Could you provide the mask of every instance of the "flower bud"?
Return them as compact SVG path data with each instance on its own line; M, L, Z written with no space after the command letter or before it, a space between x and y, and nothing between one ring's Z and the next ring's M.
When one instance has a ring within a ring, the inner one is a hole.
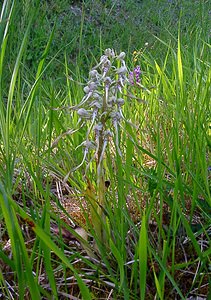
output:
M102 99L101 95L100 95L96 92L94 92L92 96L93 99L97 99L95 100L101 101Z
M107 107L112 107L116 102L117 98L115 96L111 96L108 101L107 105L109 106Z
M90 89L90 91L93 91L96 87L97 86L96 82L90 81L88 84L88 85Z
M117 101L117 105L119 106L123 106L125 102L124 99L120 98L118 98Z
M111 63L108 59L104 64L103 62L102 68L104 75L103 73L103 78L105 75L109 70L111 66Z
M101 56L100 61L101 64L103 64L107 62L108 61L108 57L106 55L102 55L104 56Z
M85 86L84 89L83 89L86 94L88 94L90 90L89 86Z
M94 101L90 103L89 105L90 109L92 107L99 109L102 107L102 102L96 101Z
M88 140L85 141L83 146L88 150L91 149L95 149L95 147L94 143Z
M124 53L126 52L121 52L117 57L118 60L123 60L124 59L126 54Z
M113 49L108 48L108 49L105 50L104 53L107 57L111 57L114 58L115 57L115 53Z
M124 66L121 67L116 70L116 73L121 75L127 73L127 68Z
M113 133L109 130L105 130L104 133L104 138L106 139L110 139L108 138L113 136Z
M104 80L104 82L106 86L111 86L109 85L113 82L112 81L110 77L106 77Z
M119 112L115 111L113 111L110 113L110 117L114 120L112 121L118 121L122 118Z
M94 78L96 78L99 74L97 70L91 70L89 73L89 77L93 79Z
M85 110L87 109L81 108L77 110L77 112L80 117L86 119L91 119L92 115L92 112Z
M100 130L101 132L103 127L102 123L99 123L94 126L94 130L96 134L99 134Z

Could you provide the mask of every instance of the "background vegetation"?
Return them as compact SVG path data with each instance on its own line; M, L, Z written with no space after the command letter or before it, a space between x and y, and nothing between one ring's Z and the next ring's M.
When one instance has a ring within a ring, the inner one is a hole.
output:
M211 143L210 96L211 71L210 66L210 2L205 0L183 1L176 0L144 1L78 1L58 0L50 1L28 0L14 1L1 1L0 31L0 211L0 298L8 299L195 299L199 295L203 300L211 296L210 228L211 210L210 183L210 147ZM94 162L85 182L83 175L86 165L74 172L69 172L83 160L83 150L77 147L85 138L87 128L81 128L76 134L68 134L68 130L75 128L78 120L75 112L65 108L79 103L84 95L83 86L91 69L97 62L106 48L114 48L115 52L125 51L129 71L139 64L141 68L141 86L134 86L133 93L141 101L127 101L124 107L124 116L138 127L134 128L126 124L120 138L123 157L119 157L112 145L106 153L106 183L110 184L106 193L106 221L102 225L106 234L107 243L102 245L97 239L93 224L96 220L90 219L90 194L95 195L96 183L96 173ZM89 233L88 239L83 235Z

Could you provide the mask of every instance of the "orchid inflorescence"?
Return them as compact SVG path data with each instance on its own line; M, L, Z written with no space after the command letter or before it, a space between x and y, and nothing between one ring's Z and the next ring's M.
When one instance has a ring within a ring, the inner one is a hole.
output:
M118 133L121 126L121 121L123 120L130 123L124 116L122 109L125 102L123 98L127 93L127 85L131 85L131 74L129 74L124 58L126 53L122 52L118 55L116 55L113 49L106 49L103 56L102 54L100 61L89 73L89 78L87 84L84 88L85 94L80 103L72 108L77 111L79 117L78 124L81 122L88 125L88 129L86 134L86 138L78 147L83 146L84 150L84 156L82 161L78 166L73 169L74 171L80 167L86 161L88 154L94 150L94 154L90 160L86 168L86 173L89 168L91 162L95 159L97 159L98 165L98 176L100 172L100 166L102 162L108 142L111 138L115 137L114 142L119 155L122 156L122 155L119 145L119 137ZM93 142L93 136L95 137Z
M141 82L140 75L141 77L141 70L139 65L135 67L134 70L129 73L129 80L132 85L136 84Z
M122 157L122 153L120 149L119 140L120 127L124 130L122 126L123 121L128 123L133 126L137 127L126 119L123 113L123 108L126 98L140 100L132 94L129 87L133 87L134 83L139 81L138 73L141 69L134 70L133 74L129 73L125 61L125 53L121 52L118 56L113 49L106 49L99 62L89 73L89 78L84 89L85 94L80 103L70 108L77 112L79 118L77 124L78 128L74 132L81 129L85 125L87 129L84 141L75 148L83 147L84 153L81 163L70 171L75 171L87 162L85 173L86 179L88 184L85 195L87 195L90 205L90 212L96 236L105 246L106 242L106 235L104 225L107 216L104 214L106 199L104 168L104 163L106 156L106 149L110 141L114 143L119 156ZM92 190L89 179L86 175L93 161L96 161L96 189ZM69 174L65 177L68 178Z

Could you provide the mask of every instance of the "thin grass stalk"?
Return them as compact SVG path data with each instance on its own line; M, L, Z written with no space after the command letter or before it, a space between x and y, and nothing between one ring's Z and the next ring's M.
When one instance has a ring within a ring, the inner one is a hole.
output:
M159 275L159 281L161 289L161 299L164 299L165 291L165 271L164 273L162 269ZM169 250L167 241L164 240L163 245L163 254L162 261L163 265L167 265L168 253Z
M2 91L2 87L3 69L3 63L6 49L7 43L7 38L5 38L3 42L1 44L0 64L0 117L1 135L4 146L6 143L6 137L5 126L6 122L5 117L5 105L3 99Z
M12 102L13 104L15 86L18 74L21 61L24 52L27 44L27 41L32 22L33 18L31 18L26 30L16 61L13 71L12 78L11 78L9 90L6 111L5 127L6 125L5 134L5 138L6 142L5 147L6 156L7 158L11 157L10 150L10 136L12 121L11 117L12 115ZM10 164L8 160L8 171L10 168Z
M8 36L8 32L14 8L14 1L12 2L5 0L2 5L2 7L0 19L0 67L0 123L1 135L3 142L4 147L7 143L6 132L6 122L5 105L3 97L2 89L3 87L3 83L2 81L4 77L3 75L4 69L4 59L7 46Z
M6 221L12 244L12 249L16 249L17 242L16 244L13 238L14 233L12 227L17 228L18 238L21 238L21 252L23 251L24 257L25 262L26 260L27 274L28 276L31 276L29 272L29 268L30 264L28 264L27 256L24 243L20 234L20 229L18 224L16 220L14 225L7 221L11 218L10 214L16 212L31 228L35 233L37 237L39 237L41 242L43 243L57 255L61 260L73 273L79 285L82 295L83 299L91 299L91 297L87 287L80 277L78 273L72 265L68 258L67 258L59 247L54 243L49 235L36 223L34 221L14 200L4 194L0 194L0 199L1 203L6 200L5 204L9 205L10 209L8 212L5 208L4 214ZM35 287L37 290L37 284L32 283L31 277L29 277L27 281L31 290L31 292L34 291L34 294L30 294L33 296L32 299L40 299L38 295L35 292ZM17 255L17 251L13 253L18 257L22 257ZM15 216L13 219L14 219L15 221ZM2 186L1 189L2 192ZM21 272L22 274L22 269Z
M42 58L40 62L39 63L37 70L35 81L30 91L26 101L23 106L20 113L19 118L18 124L22 121L23 117L24 117L24 124L21 126L22 128L20 135L19 143L21 142L25 132L27 124L28 124L32 108L34 102L36 97L36 93L39 86L40 81L42 77L46 70L46 68L50 65L48 64L45 69L44 66L44 64L53 38L55 26L54 27L52 31L47 44L44 50ZM26 115L24 116L23 115L26 110ZM51 60L50 64L52 62ZM27 106L28 104L28 108Z
M32 267L31 267L26 248L20 227L19 226L17 218L14 211L13 207L9 205L10 202L2 186L0 186L1 193L0 197L1 205L6 225L11 242L12 251L14 256L15 268L18 277L19 295L20 299L24 299L24 292L27 286L29 287L32 299L39 299L40 295L38 287L34 279L32 272ZM23 273L23 265L25 270Z
M139 264L140 288L140 299L143 300L145 299L146 292L146 288L147 268L147 250L148 244L147 231L146 222L145 211L142 216L142 220L140 234L138 245L139 260Z
M174 279L169 272L165 265L163 265L162 261L156 253L156 252L150 245L149 248L152 254L155 258L156 260L159 264L162 269L165 273L168 278L172 284L173 288L176 289L176 290L178 294L181 298L183 300L185 300L185 298L182 293L175 281Z
M0 270L0 289L1 293L0 295L3 295L9 299L10 299L10 292L9 287L5 279L4 278L3 274L2 273L1 268Z
M45 268L53 294L54 298L57 299L58 299L57 288L56 280L55 280L53 267L52 264L51 251L42 241L41 246L42 250L43 248L43 252L44 258L43 256ZM43 213L43 217L44 221L43 220L45 230L50 236L50 209L51 207L49 193L49 183L47 183L45 200L45 204Z
M178 75L180 90L180 94L182 100L183 98L184 87L183 74L183 66L182 62L181 49L180 34L178 34L178 42L177 59Z

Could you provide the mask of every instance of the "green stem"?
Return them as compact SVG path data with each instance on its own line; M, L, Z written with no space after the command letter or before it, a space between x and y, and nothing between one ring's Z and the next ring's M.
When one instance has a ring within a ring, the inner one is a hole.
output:
M101 159L102 151L103 153L104 138L104 134L106 123L105 113L107 109L106 96L106 91L105 91L103 99L102 113L101 122L102 126L102 130L99 139L99 147L97 161L97 168L99 171L98 175L97 173L97 178L98 198L98 210L97 208L98 217L100 218L99 227L97 230L98 232L98 236L99 240L103 243L105 242L105 236L103 228L103 224L105 217L103 210L105 206L105 183L103 165L103 159Z

